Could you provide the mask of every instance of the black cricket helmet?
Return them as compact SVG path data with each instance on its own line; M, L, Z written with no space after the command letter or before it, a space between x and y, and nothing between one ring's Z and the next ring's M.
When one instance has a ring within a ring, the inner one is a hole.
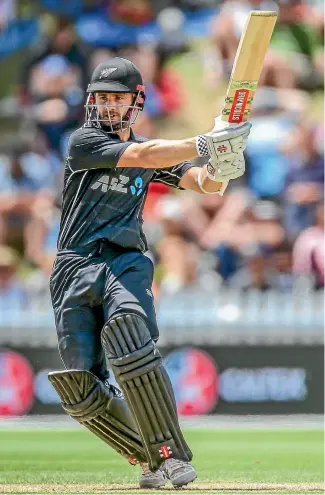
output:
M140 111L144 109L145 95L145 88L143 84L142 76L137 68L131 61L121 58L115 57L104 62L98 65L93 72L90 83L87 88L88 95L85 107L86 113L86 125L99 127L104 126L106 131L111 133L115 133L131 127L135 123ZM116 93L132 93L134 98L131 106L127 105L104 105L107 109L107 119L102 119L99 113L98 107L103 105L95 104L95 92ZM121 120L117 123L112 121L109 113L110 108L115 108L121 106Z

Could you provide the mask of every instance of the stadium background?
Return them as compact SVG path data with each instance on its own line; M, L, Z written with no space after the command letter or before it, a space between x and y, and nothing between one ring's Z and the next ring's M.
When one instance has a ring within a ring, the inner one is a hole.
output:
M324 24L322 3L297 0L274 1L212 0L145 1L114 0L26 1L1 0L0 5L0 323L0 415L60 412L58 400L46 380L46 371L60 367L49 297L48 281L56 247L60 213L60 195L68 135L83 122L84 89L93 68L106 57L117 55L133 59L144 75L147 91L146 110L137 123L136 132L151 137L180 138L208 131L220 110L238 41L249 9L279 9L279 19L265 65L252 113L253 127L246 154L247 172L244 178L233 182L224 198L176 192L159 183L151 186L145 211L145 228L156 269L154 289L161 332L160 345L173 382L181 414L262 414L323 413L323 289L324 285L323 192L323 80Z

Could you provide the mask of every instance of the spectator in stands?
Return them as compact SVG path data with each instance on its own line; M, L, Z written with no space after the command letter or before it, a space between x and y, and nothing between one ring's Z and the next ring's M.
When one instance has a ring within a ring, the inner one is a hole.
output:
M301 15L301 0L281 0L277 6L275 2L268 2L267 7L262 0L241 1L231 0L224 3L212 26L212 41L215 51L206 56L206 69L208 81L212 81L225 75L227 80L232 66L241 33L250 10L279 10L279 15L271 43L271 48L265 60L263 73L259 84L281 88L294 88L301 87L314 88L320 85L321 77L317 70L317 62L319 55L323 50L320 36L314 26L304 21Z
M48 10L52 13L56 13L58 15L66 16L70 18L77 18L81 13L84 7L85 8L90 2L93 6L97 3L103 0L67 0L69 1L63 0L37 0L42 5L43 9Z
M161 45L156 46L147 44L123 47L119 49L118 56L126 58L132 61L139 69L143 76L144 83L146 87L146 107L148 116L154 118L165 116L169 116L174 113L178 112L183 108L186 101L186 91L182 81L176 72L172 69L166 66L168 58L163 50Z
M256 261L257 269L260 265L261 250L262 248L266 251L271 251L277 248L283 242L284 236L284 230L281 225L279 216L280 212L278 206L272 201L251 201L244 190L231 192L224 198L224 202L220 208L216 211L214 216L207 228L202 234L201 241L201 245L208 249L215 254L218 272L223 278L226 281L232 277L241 265L242 252L250 251L252 245L259 246L258 252L259 256L248 256L247 261L252 262L252 271L255 267L254 262Z
M179 195L169 193L161 198L156 205L156 208L159 215L159 220L162 230L163 237L172 236L174 235L179 236L184 236L186 227L185 226L185 220L181 199Z
M15 149L10 156L2 155L0 158L0 235L0 244L7 243L13 244L22 250L25 248L29 251L28 246L32 246L33 252L36 248L39 231L43 229L43 223L37 221L37 217L53 204L55 196L53 178L53 172L49 161L39 154L30 152L29 148ZM33 234L30 230L30 222L34 222Z
M321 40L322 46L317 52L315 59L315 67L319 74L323 77L324 73L324 6L323 2L317 5L309 6L310 8L309 10L310 14L308 17L308 22L315 28L320 40Z
M324 157L316 138L319 137L316 126L307 122L302 121L296 127L285 147L283 149L290 161L285 192L285 225L288 237L292 240L296 238L300 231L305 229L314 224L316 206L323 196L324 170Z
M72 91L80 93L80 86L78 80L78 74L74 69L67 58L61 55L55 54L44 58L40 63L34 66L30 74L30 81L29 85L30 93L35 103L36 102L43 101L50 98L62 97L66 95L73 98Z
M110 17L113 21L126 23L127 24L142 25L147 23L153 20L153 9L151 1L147 0L137 0L135 3L134 0L112 0L108 3L109 7L108 8Z
M160 262L159 264L161 273L160 280L160 290L167 293L173 293L181 291L185 287L197 283L197 273L199 254L196 245L187 243L181 236L171 235L164 238L159 244L158 249Z
M162 115L169 116L181 112L185 107L187 100L187 92L183 82L178 73L172 68L166 64L169 57L173 55L174 52L170 46L170 54L166 45L159 45L157 55L158 59L158 63L154 81L161 103L162 111ZM177 50L181 51L186 51L185 47ZM176 46L173 49L176 50Z
M216 290L220 282L218 277L209 261L202 258L202 254L198 246L178 235L171 235L163 238L157 247L159 259L157 267L156 282L159 288L159 295L164 295L180 293L190 293L191 291L212 292Z
M16 10L16 0L1 0L0 5L0 33L2 30L2 28L5 28L11 20L15 18Z
M190 46L185 31L185 18L179 7L170 7L162 10L157 17L157 21L161 34L160 40L156 47L157 63L157 68L154 83L160 96L162 103L164 115L169 115L181 111L184 107L186 103L186 89L182 80L176 70L168 65L170 58L190 51Z
M31 133L29 138L24 147L24 151L22 157L22 162L25 173L34 181L35 187L37 189L47 189L54 192L58 190L61 190L63 174L61 157L50 148L46 135L41 130L36 127Z
M51 312L51 299L49 285L50 277L55 257L56 250L43 253L39 260L38 268L32 271L26 279L24 283L24 288L27 294L27 301L28 309L36 310L44 312Z
M279 13L273 36L272 36L270 53L266 60L264 73L265 77L264 83L278 87L287 88L294 88L301 87L310 89L314 89L320 87L323 75L317 72L317 60L320 54L323 54L323 50L321 38L314 26L304 19L302 8L308 8L308 4L304 3L300 0L280 0L279 5Z
M262 246L253 244L251 245L246 245L241 253L243 262L243 266L228 280L228 287L242 291L246 291L250 289L255 289L263 292L272 288L271 275L269 268L268 269L266 254Z
M278 204L276 202L268 200L259 200L252 204L251 208L247 209L244 219L242 233L245 240L244 245L246 244L248 239L255 240L256 243L263 246L268 250L277 249L283 242L285 238L285 232L281 223L281 211ZM238 239L241 233L238 232ZM241 242L239 238L239 243Z
M188 233L190 238L204 249L212 250L226 239L228 234L227 229L228 225L232 223L232 216L235 212L231 208L227 209L227 196L222 197L218 195L200 195L200 196L189 194L184 195L180 195L181 206L182 208L185 227Z
M50 56L56 55L61 56L64 61L69 65L71 71L80 78L82 86L85 86L87 79L87 49L76 36L73 25L70 20L64 18L58 17L54 33L50 34L49 38L45 39L43 43L38 42L34 51L24 67L21 74L21 101L26 104L33 100L33 95L32 90L29 86L29 80L34 68Z
M18 271L20 266L20 260L18 254L11 248L5 245L0 245L0 308L2 321L4 321L3 317L7 311L8 316L12 319L14 315L11 313L17 310L21 310L26 308L27 300L27 295L23 288L22 283L18 275Z
M316 219L315 224L302 232L299 235L294 246L293 255L293 273L298 276L311 279L314 287L316 289L324 288L324 206L324 202L320 202L317 206L316 211Z
M286 241L284 241L276 250L268 254L269 265L271 272L270 280L272 288L280 292L290 293L294 289L295 279L293 272L292 248L292 244Z
M220 10L211 23L211 31L210 36L211 44L211 48L207 48L204 52L204 66L206 79L208 84L213 87L222 79L228 80L238 45L239 40L247 18L251 10L258 10L263 8L263 1L259 0L245 1L247 0L225 0L221 5ZM271 1L266 10L276 10L276 4Z
M215 250L219 246L224 244L232 247L236 250L244 249L246 245L257 244L267 246L271 249L275 248L282 243L284 236L284 230L280 222L280 209L274 201L257 201L252 198L245 189L231 191L223 198L221 203L216 208L217 202L212 210L210 220L206 223L204 229L197 228L200 232L200 244L204 249ZM194 222L192 217L189 221L189 216L186 216L187 221ZM197 214L195 218L199 218Z
M78 80L78 76L73 68L66 58L60 55L50 55L39 64L35 66L31 74L30 83L30 91L35 103L33 109L35 118L39 126L46 135L53 150L60 151L62 144L62 135L70 129L77 127L79 119L83 114L83 104L84 96L83 91Z
M111 50L108 48L98 48L93 51L89 56L88 63L88 70L89 78L98 64L105 62L104 61L115 56L115 52Z
M252 118L253 126L246 152L248 177L247 177L249 189L255 197L259 197L270 198L274 196L278 196L282 193L286 183L287 170L289 165L288 159L281 149L281 145L283 145L287 142L295 124L298 116L294 114L285 107L285 103L281 98L280 92L270 88L263 87L258 90L254 99L253 112Z

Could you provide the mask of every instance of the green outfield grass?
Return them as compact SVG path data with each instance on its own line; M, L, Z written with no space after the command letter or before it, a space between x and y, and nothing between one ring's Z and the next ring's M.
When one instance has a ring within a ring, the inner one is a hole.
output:
M323 432L319 430L250 430L188 429L185 434L194 452L194 462L199 475L198 480L185 490L198 493L323 493L322 484L324 478L323 467ZM0 431L0 493L131 493L135 491L139 468L131 466L102 442L86 430L70 430Z

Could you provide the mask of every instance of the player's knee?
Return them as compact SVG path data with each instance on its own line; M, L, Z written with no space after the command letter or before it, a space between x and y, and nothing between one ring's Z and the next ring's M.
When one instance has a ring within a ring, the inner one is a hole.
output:
M103 328L101 338L106 357L112 366L116 377L118 381L123 382L137 377L154 369L161 364L162 359L149 330L147 324L143 318L136 314L121 314L110 319Z
M108 387L93 374L85 370L68 370L64 371L52 372L48 375L49 380L61 398L62 407L70 416L76 419L80 422L87 421L98 416L102 410L106 408L108 403L113 397L117 395L113 387Z
M64 365L67 370L74 370L76 369L88 371L97 376L100 380L104 381L109 378L109 373L104 362L103 356L100 356L97 351L92 339L88 338L81 338L77 335L66 335L59 338L58 343L59 352Z

